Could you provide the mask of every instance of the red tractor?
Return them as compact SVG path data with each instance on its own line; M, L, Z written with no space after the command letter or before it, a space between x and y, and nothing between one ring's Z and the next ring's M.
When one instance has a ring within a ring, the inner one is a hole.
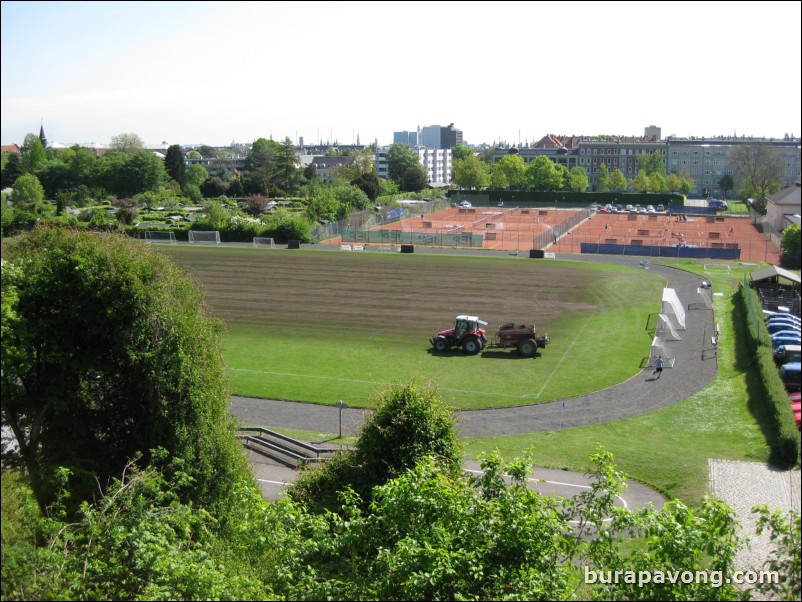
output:
M453 347L461 347L465 353L472 355L479 353L488 343L486 332L483 327L489 324L475 316L460 315L456 317L454 328L441 331L434 337L429 340L437 352L443 352Z
M515 347L520 355L524 357L535 357L538 347L544 348L550 340L547 334L543 336L537 336L534 325L509 323L502 326L497 330L492 341L489 341L484 328L488 323L474 316L460 315L456 319L454 328L442 331L429 340L437 352L442 352L454 347L460 347L468 354L475 355L485 348L506 348Z

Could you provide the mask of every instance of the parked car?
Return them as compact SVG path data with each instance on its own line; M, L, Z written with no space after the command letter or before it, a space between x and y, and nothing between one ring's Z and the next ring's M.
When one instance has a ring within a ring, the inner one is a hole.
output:
M710 199L708 202L708 207L714 207L718 211L725 211L729 209L728 205L726 201L714 199Z
M788 336L781 336L772 338L772 347L775 351L779 346L784 345L802 345L802 336L798 335L794 337Z
M785 332L796 333L802 332L802 329L798 326L791 323L779 322L774 322L766 326L768 333L772 336L781 332Z
M774 351L774 359L777 364L782 365L791 362L798 362L802 361L802 347L799 345L781 345Z
M786 327L787 328L771 333L771 338L773 339L781 337L802 337L802 331Z
M660 204L658 204L656 208L656 211L659 212L664 212L665 210L665 209L664 205Z
M460 202L460 206L465 208L469 208L473 206L472 205L469 201L465 200L464 200Z
M773 316L767 319L766 322L767 325L780 324L787 324L798 327L802 327L802 321L798 320L793 316L781 316Z
M802 364L799 362L791 362L783 365L780 369L780 375L786 390L790 392L799 391L802 389L800 382L802 378Z

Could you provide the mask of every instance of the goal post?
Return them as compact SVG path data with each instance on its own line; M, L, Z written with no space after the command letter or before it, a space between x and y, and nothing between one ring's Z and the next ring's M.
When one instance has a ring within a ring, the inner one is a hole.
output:
M676 321L677 328L684 330L686 327L686 321L685 310L676 293L675 289L669 288L664 288L662 296L662 310L660 313L668 316Z
M651 345L649 361L646 368L655 366L655 361L659 355L663 360L663 366L669 368L673 368L675 363L676 358L667 348L664 340L656 336L653 340Z
M263 237L253 237L253 246L259 248L275 248L275 242L273 238Z
M177 240L173 231L145 231L145 235L144 239L146 243L176 244Z
M659 338L663 340L681 340L681 338L667 316L663 314L658 314L658 323L655 334Z
M199 231L189 230L188 237L188 241L190 244L197 243L204 243L219 244L221 243L219 231Z

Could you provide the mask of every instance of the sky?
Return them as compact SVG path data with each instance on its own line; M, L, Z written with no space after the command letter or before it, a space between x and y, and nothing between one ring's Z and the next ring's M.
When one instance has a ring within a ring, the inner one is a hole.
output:
M295 143L392 144L393 132L454 123L469 144L534 142L546 135L642 135L646 126L660 126L663 137L738 135L771 137L802 136L800 1L787 2L305 2L1 2L0 143L21 145L27 133L38 133L42 123L49 142L108 144L113 136L134 132L148 145L249 143L258 138L290 139Z

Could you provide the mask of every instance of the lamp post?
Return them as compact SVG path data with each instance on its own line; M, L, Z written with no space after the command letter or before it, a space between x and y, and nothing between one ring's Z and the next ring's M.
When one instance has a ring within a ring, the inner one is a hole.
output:
M339 410L339 438L342 438L342 409L348 406L341 400L339 400L335 405Z

